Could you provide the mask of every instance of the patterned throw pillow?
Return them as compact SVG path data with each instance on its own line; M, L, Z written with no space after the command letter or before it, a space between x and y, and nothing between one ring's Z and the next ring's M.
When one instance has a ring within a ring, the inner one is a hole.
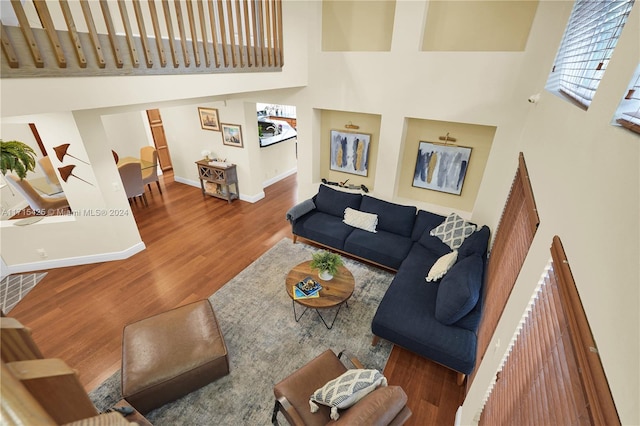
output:
M465 220L455 213L451 213L440 225L430 231L430 235L437 237L444 243L448 245L453 251L459 248L467 237L473 233L476 229L476 225L463 221Z
M436 281L443 277L450 269L455 263L457 259L459 251L455 250L442 256L437 260L431 268L429 272L427 277L425 278L427 282Z
M387 380L378 370L370 369L350 369L338 377L328 382L322 387L316 390L311 396L309 401L311 412L313 413L317 412L319 408L316 403L331 407L331 419L336 420L339 418L338 409L342 409L350 407L379 386L387 386Z
M377 233L376 229L378 222L378 215L357 210L347 207L344 212L344 218L343 222L348 225L362 229L370 232Z

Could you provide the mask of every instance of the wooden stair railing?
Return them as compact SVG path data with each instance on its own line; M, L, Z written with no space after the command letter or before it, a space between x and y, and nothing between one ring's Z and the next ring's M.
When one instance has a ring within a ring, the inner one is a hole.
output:
M77 1L59 0L10 0L15 16L5 16L0 24L2 32L1 78L170 74L280 71L284 64L282 14L282 0L121 0Z

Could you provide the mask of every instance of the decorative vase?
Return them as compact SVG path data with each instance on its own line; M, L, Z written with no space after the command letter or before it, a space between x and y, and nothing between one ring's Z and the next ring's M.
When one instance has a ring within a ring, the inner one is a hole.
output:
M327 281L331 280L333 277L334 276L327 271L320 271L318 275L321 280Z

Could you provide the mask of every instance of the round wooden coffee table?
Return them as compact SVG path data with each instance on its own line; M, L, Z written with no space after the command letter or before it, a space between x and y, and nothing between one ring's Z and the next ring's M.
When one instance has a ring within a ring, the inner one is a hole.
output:
M355 281L353 275L346 267L342 266L338 267L338 272L331 280L327 281L322 280L318 276L317 270L311 269L310 265L311 261L306 261L295 266L288 274L285 281L286 290L292 300L294 317L297 323L309 308L314 309L327 328L331 329L343 304L348 307L347 301L353 293L355 285ZM319 283L322 287L319 293L319 297L314 298L296 299L294 297L293 286L307 277L310 277ZM327 323L319 310L338 307L334 317L330 324ZM298 317L296 311L296 304L306 307Z

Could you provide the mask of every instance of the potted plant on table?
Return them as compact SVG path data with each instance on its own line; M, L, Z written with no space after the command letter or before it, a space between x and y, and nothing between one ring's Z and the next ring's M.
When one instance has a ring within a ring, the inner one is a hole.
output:
M24 179L29 171L34 171L36 163L36 152L28 145L19 141L4 141L0 140L0 169L3 175L4 175L9 171L15 172L20 179Z
M326 281L332 279L334 275L338 272L338 268L344 264L340 256L334 253L326 251L321 251L313 254L311 263L310 264L310 268L319 270L319 278Z

